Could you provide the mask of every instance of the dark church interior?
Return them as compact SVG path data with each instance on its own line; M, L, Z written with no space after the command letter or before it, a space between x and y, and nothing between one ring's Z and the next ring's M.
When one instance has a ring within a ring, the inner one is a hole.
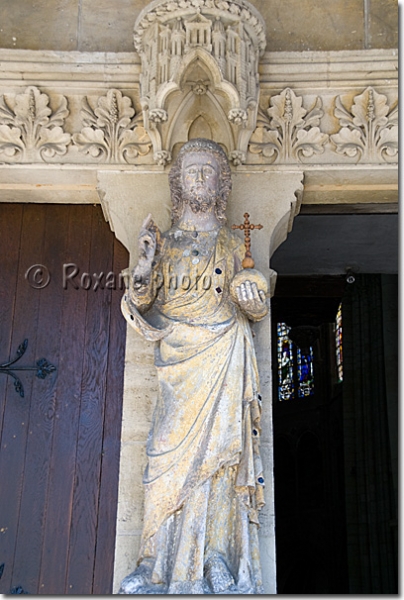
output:
M271 264L279 273L275 295L272 302L273 362L273 395L277 585L279 594L398 594L398 588L398 473L398 376L397 371L398 339L397 214L340 215L305 215L304 211L296 220L294 231L274 255Z

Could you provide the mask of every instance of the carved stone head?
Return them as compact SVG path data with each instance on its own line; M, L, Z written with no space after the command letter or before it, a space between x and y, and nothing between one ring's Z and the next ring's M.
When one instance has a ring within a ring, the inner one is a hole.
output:
M191 140L184 144L179 153L176 161L170 171L169 176L172 204L172 223L175 223L181 216L183 211L184 203L188 202L193 210L203 210L207 207L211 201L215 201L215 211L216 217L220 223L224 224L226 220L225 212L228 198L232 187L231 172L228 160L224 151L219 144L211 140L200 138L196 138ZM200 154L206 157L211 157L213 169L218 170L218 180L217 185L215 176L213 179L215 183L213 188L209 189L209 186L204 186L199 198L198 185L193 189L184 189L184 165L185 159L191 154Z

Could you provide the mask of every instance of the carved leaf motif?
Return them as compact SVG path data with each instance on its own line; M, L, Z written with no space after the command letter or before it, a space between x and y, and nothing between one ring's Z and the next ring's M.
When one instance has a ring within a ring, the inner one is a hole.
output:
M60 103L58 107L51 115L49 120L52 125L56 127L62 127L63 129L65 119L68 117L69 113L67 106L67 100L64 96L60 96Z
M172 157L170 152L165 150L161 150L154 153L154 158L155 162L159 165L164 166L172 160Z
M0 125L0 151L4 152L7 157L14 157L23 151L24 147L21 138L21 129L17 127L10 127L6 125Z
M135 113L130 97L124 96L118 89L110 89L106 95L98 98L97 105L94 109L90 106L87 97L83 99L81 115L84 126L80 133L74 135L73 140L80 150L94 158L114 163L123 162L130 162L137 157L145 155L150 151L151 145L150 139L139 122L138 117L134 118Z
M398 106L396 105L391 111L388 117L389 126L390 125L397 125L398 127Z
M333 141L336 145L336 152L340 154L345 154L350 157L354 157L358 155L362 154L364 145L361 132L356 129L350 129L347 127L343 127L338 134L331 135Z
M267 111L270 118L272 118L271 126L282 127L284 122L286 121L290 122L291 126L301 126L303 123L303 118L306 114L307 111L302 107L302 97L297 97L291 89L287 88L279 95L271 98L272 107Z
M131 162L139 156L143 156L149 153L151 146L151 141L144 127L139 125L133 130L125 130L122 135L121 142L121 149L124 156L128 163Z
M381 131L380 135L379 146L382 155L386 154L387 156L392 157L396 156L398 153L398 127L396 125L390 128L385 128Z
M335 117L339 119L340 127L348 127L353 124L353 117L345 108L342 103L340 95L335 100L335 108L334 113Z
M106 96L100 98L98 102L98 106L94 111L95 115L98 117L97 122L98 127L103 127L108 128L112 122L117 124L115 126L125 128L130 124L131 120L135 113L134 109L132 107L131 99L128 97L123 97L121 92L118 90L109 90Z
M309 158L316 154L323 153L325 145L330 137L321 131L319 126L323 113L321 100L318 96L313 107L309 112L303 106L303 98L296 96L291 88L286 88L280 95L271 98L271 106L267 111L269 119L263 113L259 114L257 122L258 126L251 138L249 148L252 153L261 153L266 158L272 159L272 162L290 163L303 158Z
M398 134L399 130L398 125L398 109L396 105L388 115L386 126L380 129L376 144L382 157L386 159L397 156L398 152Z
M315 152L320 153L324 152L324 145L328 139L328 135L321 132L318 127L314 127L308 130L303 129L297 130L296 139L296 147L298 152L303 154L306 157L311 157Z
M266 158L275 160L280 151L281 143L280 145L279 135L277 130L270 130L264 127L258 127L253 134L250 141L250 151L255 154L261 154Z
M320 121L324 114L324 112L322 109L322 103L321 98L317 97L315 105L312 110L307 113L304 119L304 128L311 127L317 127L320 125Z
M8 105L7 101L5 96L1 96L3 97L0 97L0 122L5 125L11 125L15 124L15 115L11 109Z
M389 108L387 104L387 97L381 94L378 94L376 91L369 87L361 94L354 98L354 103L352 107L352 113L354 116L353 123L360 127L362 126L366 127L369 121L373 121L375 126L381 127L387 124L387 120L386 116L389 112Z
M65 133L61 127L53 127L52 129L48 128L43 128L38 142L38 146L41 150L41 155L43 155L47 158L53 158L56 154L61 155L66 154L68 145L70 141L70 134Z
M15 97L15 106L14 110L17 124L24 124L33 121L37 125L42 126L46 125L52 112L48 105L49 103L49 97L45 94L42 93L36 88L32 86L26 89L25 94L20 94Z
M94 112L90 106L86 97L84 97L82 101L82 106L81 113L82 121L85 127L97 126L97 118Z
M49 96L34 86L29 86L24 93L15 95L13 101L9 98L2 97L0 103L0 152L4 152L9 158L20 158L25 161L45 160L53 157L57 154L61 155L66 153L71 139L70 134L64 132L63 128L65 119L69 114L66 97L60 96L55 96L55 101L59 103L55 111L49 106L50 100Z
M80 150L91 155L93 158L99 158L107 154L107 145L104 138L104 132L99 129L95 130L90 127L84 127L81 132L81 133L73 135L73 140L75 144L79 146Z
M334 114L339 120L341 128L339 132L331 136L336 152L340 154L345 154L350 157L358 156L361 161L373 163L388 159L395 156L398 151L398 141L397 110L395 106L390 112L386 96L377 92L372 87L368 87L360 94L355 96L350 113L342 103L341 97L337 97Z

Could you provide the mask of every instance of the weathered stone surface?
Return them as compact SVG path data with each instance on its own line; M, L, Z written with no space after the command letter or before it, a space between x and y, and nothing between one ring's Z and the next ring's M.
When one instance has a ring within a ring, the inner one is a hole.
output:
M148 0L121 0L114 2L99 0L94 11L94 3L90 0L55 0L51 3L41 0L35 3L35 8L24 0L15 0L11 3L3 0L0 6L0 48L11 48L95 51L106 52L133 51L133 26L141 10L148 4ZM340 50L371 48L389 48L398 47L397 0L369 0L369 16L365 19L363 0L250 0L267 22L267 51Z
M5 0L0 3L0 48L24 48L34 50L50 49L55 50L76 50L78 41L78 28L79 0L54 0L50 2L46 0L39 0L35 2L27 2L23 0L16 0L11 3Z
M119 2L112 2L109 0L97 0L96 11L93 0L83 0L81 4L81 15L78 45L78 49L82 51L112 51L116 52L127 51L133 51L133 27L136 19L141 10L149 3L144 0L119 0Z
M143 520L144 502L142 483L143 472L146 465L145 443L123 442L121 449L121 463L125 464L125 469L121 469L119 485L119 493L117 531L117 537L142 533L141 532Z
M140 534L130 534L117 537L117 544L119 541L119 548L116 549L115 558L114 583L113 584L113 594L117 594L122 580L129 571L134 568L138 554L140 545Z
M370 5L368 31L369 39L369 48L375 48L398 47L398 4L397 0L369 0Z
M364 25L363 0L301 0L297 2L293 0L254 0L253 3L264 17L267 27L267 51L338 50L359 49L364 47Z
M157 382L154 364L153 345L140 339L134 331L128 328L127 338L124 392L125 396L123 415L122 432L121 436L122 442L143 442L146 438L151 425L153 409L157 395Z

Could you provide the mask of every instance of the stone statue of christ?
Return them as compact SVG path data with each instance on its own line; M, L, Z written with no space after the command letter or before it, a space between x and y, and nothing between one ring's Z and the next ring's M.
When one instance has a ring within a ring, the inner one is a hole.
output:
M225 208L231 188L231 172L225 153L219 145L209 140L193 139L183 146L169 175L172 200L172 228L162 235L149 215L143 224L139 236L139 260L122 303L122 311L129 324L141 335L156 342L155 357L159 388L151 429L147 443L147 466L144 474L145 508L141 546L136 570L122 581L120 594L248 594L263 593L258 544L258 511L262 507L264 482L259 449L261 401L257 366L249 320L257 321L265 317L268 311L265 294L245 271L245 278L231 295L230 286L235 274L241 271L245 248L239 237L226 227Z

